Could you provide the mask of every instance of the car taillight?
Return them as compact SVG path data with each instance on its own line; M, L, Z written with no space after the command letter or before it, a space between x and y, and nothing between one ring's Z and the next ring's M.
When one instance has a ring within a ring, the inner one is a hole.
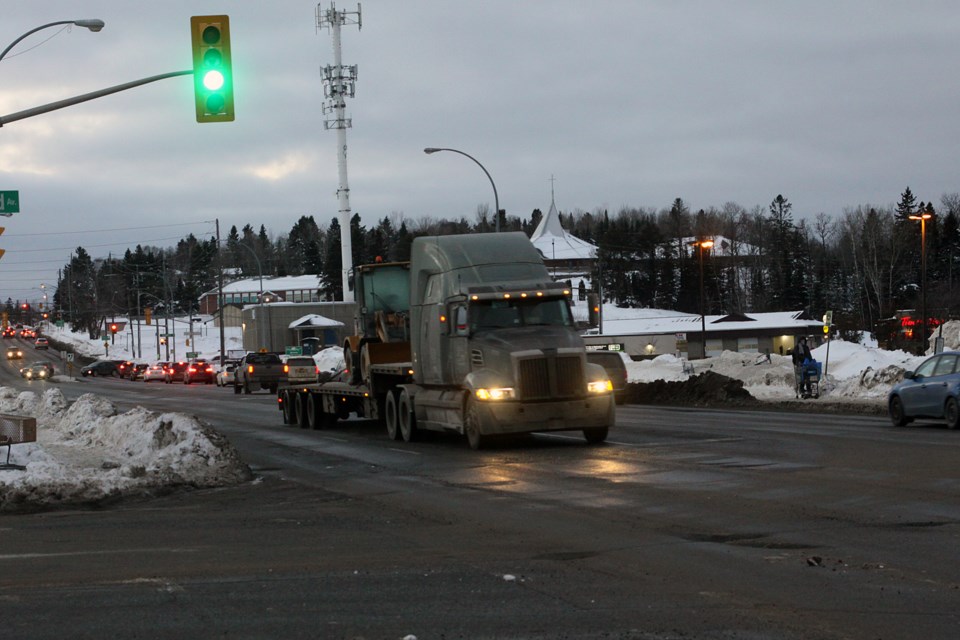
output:
M284 373L289 373L289 365L287 365L285 364L283 368Z
M188 371L192 373L196 373L196 368L194 367L189 367Z
M249 365L247 370L249 371L247 372L252 374L254 370L254 366L253 365Z
M209 373L213 373L213 370L212 365L211 367L207 367L206 372Z

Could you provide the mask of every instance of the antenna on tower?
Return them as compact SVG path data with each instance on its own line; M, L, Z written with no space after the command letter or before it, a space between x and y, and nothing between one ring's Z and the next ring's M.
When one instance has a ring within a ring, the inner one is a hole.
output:
M329 9L324 9L318 4L316 10L316 29L327 28L332 32L334 63L321 68L325 100L322 110L325 116L324 125L326 130L336 130L337 138L339 183L337 193L339 204L339 220L341 228L341 267L343 302L353 302L353 295L349 286L349 274L352 267L351 214L348 183L346 129L352 127L352 119L346 117L345 110L346 106L345 99L354 97L358 66L344 66L342 62L340 29L342 25L356 24L359 30L362 26L360 2L355 12L337 11L332 1Z

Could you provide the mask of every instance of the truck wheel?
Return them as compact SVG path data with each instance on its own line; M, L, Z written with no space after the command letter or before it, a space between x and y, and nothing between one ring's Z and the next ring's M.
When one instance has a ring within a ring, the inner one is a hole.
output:
M245 380L243 384L243 392L248 395L252 393L252 391L250 387L249 382Z
M310 429L317 430L325 428L325 418L323 413L321 404L317 400L314 394L306 394L306 410L308 425Z
M413 403L412 399L406 389L401 389L398 404L398 413L400 432L402 438L404 442L411 442L417 439L417 429Z
M609 428L607 427L596 427L583 430L583 434L587 442L591 444L597 444L602 443L607 439Z
M474 450L479 450L483 448L488 444L489 438L481 433L481 418L479 409L474 401L468 399L464 421L464 429L470 448Z
M291 397L290 393L285 391L282 395L282 403L281 403L283 418L283 423L287 425L293 424L295 417L294 413L293 400Z
M306 400L306 394L296 393L295 396L295 422L302 428L309 428Z
M388 390L385 397L384 418L386 426L388 438L391 440L396 440L400 439L399 418L397 393L393 390Z

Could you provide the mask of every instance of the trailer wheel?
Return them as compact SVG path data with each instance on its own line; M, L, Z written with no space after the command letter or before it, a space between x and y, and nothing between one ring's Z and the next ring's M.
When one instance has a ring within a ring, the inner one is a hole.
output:
M313 393L306 394L306 405L307 419L309 427L314 430L323 429L326 425L326 417L322 410L322 407Z
M591 428L583 429L583 435L587 442L591 444L597 444L602 443L607 439L609 428L607 427L597 427Z
M400 437L399 421L398 400L396 390L389 390L386 394L384 411L384 415L388 438L391 440L398 440Z
M289 392L285 391L282 395L282 404L283 422L288 425L293 424L295 419L293 400Z
M468 399L465 413L464 424L464 429L470 449L479 450L483 448L487 445L489 438L481 433L481 425L482 421L479 409L475 402Z
M295 393L295 422L302 428L308 428L309 426L306 402L306 394L299 393Z
M412 399L406 389L402 389L399 394L398 407L398 413L400 432L402 438L404 442L411 442L417 439L417 429L413 403Z

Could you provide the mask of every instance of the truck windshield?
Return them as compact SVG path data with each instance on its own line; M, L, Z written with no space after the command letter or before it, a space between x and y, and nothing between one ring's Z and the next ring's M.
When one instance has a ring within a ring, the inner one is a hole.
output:
M573 322L566 300L561 298L535 299L512 298L505 300L485 300L472 303L470 307L469 320L471 333L494 329L528 326L572 326Z

